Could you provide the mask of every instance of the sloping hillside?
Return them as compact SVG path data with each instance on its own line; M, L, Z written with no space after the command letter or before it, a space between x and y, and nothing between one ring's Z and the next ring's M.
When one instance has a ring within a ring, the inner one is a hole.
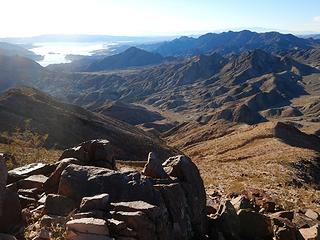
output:
M288 206L293 206L301 204L310 204L314 185L320 183L319 173L320 173L319 155L320 147L320 138L313 135L305 134L289 124L278 122L273 122L263 123L256 125L250 125L229 124L216 122L205 125L195 124L191 126L181 126L182 129L171 130L171 132L167 134L166 139L172 146L178 147L187 154L192 157L199 168L207 188L219 189L226 192L237 192L249 188L264 190L283 202L287 202ZM306 187L304 189L298 188L302 186Z
M18 56L12 56L0 55L0 92L14 86L23 85L35 85L38 79L42 78L44 76L45 70L37 63L27 58L22 57Z
M80 107L60 102L53 98L33 88L19 88L17 89L12 89L4 93L0 97L0 132L12 131L17 127L22 127L25 120L31 119L31 127L38 131L42 134L47 133L49 134L46 144L47 147L67 148L78 144L86 140L101 138L109 139L117 150L117 158L129 160L144 160L150 151L155 151L161 157L166 157L175 152L154 136L148 134L137 128L120 121L101 115L92 113Z
M18 45L5 42L0 42L0 55L11 56L16 56L28 58L33 60L36 61L42 60L43 56L37 55L31 51L30 51L23 47Z

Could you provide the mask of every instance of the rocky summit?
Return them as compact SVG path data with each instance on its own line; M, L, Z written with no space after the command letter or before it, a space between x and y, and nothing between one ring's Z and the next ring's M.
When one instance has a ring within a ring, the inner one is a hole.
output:
M63 239L137 239L145 240L160 239L224 239L228 240L267 239L291 240L302 239L319 239L320 214L310 209L286 210L279 206L264 191L254 190L239 194L223 195L216 191L206 192L198 168L189 157L182 155L173 156L164 161L159 160L154 153L150 153L143 171L127 171L119 169L115 164L113 151L108 146L109 140L95 140L64 151L55 164L33 164L7 172L5 167L1 165L1 176L8 175L8 180L1 181L2 196L0 208L1 217L0 222L1 239L22 239L23 232L28 233L28 239L51 239L59 236Z

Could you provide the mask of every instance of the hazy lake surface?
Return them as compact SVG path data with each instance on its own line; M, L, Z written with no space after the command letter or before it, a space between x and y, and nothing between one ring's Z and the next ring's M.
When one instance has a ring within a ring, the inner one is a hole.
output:
M80 55L88 55L86 56L92 55L92 51L103 49L108 49L109 46L117 44L115 43L100 43L94 42L96 43L72 42L45 42L41 43L34 43L34 48L30 49L30 50L39 55L44 56L44 59L37 62L43 66L46 66L52 64L62 63L66 63L71 62L65 58L67 54Z

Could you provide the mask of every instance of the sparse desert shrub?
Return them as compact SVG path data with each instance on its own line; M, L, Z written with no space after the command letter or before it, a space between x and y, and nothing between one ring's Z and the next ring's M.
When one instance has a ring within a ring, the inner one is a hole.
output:
M12 133L4 132L0 134L2 139L5 139L6 143L0 146L0 151L8 153L10 159L6 162L9 169L16 167L22 166L27 164L41 161L42 162L50 162L55 154L52 154L52 150L44 149L44 144L48 138L48 134L40 134L32 129L30 125L31 121L26 119L24 126L21 128L16 128Z
M67 233L65 227L62 226L58 224L59 225L52 225L50 229L49 230L51 234L51 239L54 240L67 240Z

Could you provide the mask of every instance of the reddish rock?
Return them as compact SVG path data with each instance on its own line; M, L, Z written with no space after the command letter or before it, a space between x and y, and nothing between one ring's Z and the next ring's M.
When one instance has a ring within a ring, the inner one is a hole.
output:
M310 209L307 209L305 213L305 215L309 218L316 220L319 220L319 214L316 212Z
M313 227L307 228L303 228L299 230L301 234L302 235L304 240L319 240L320 238L320 229L319 225L314 225Z

